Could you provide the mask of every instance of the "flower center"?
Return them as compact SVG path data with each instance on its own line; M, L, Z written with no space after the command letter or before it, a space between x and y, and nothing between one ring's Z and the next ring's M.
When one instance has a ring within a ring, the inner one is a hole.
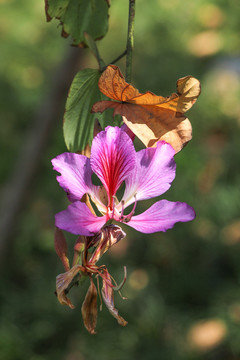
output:
M113 196L111 202L112 206L107 205L107 211L106 213L107 217L107 221L113 219L114 219L117 221L123 222L125 223L129 222L134 214L137 202L136 195L137 194L134 195L135 201L133 208L129 214L128 215L124 215L124 210L125 202L123 199L121 202L117 207L116 204L118 204L118 200L116 196ZM121 209L120 211L119 206L121 203Z
M107 207L107 211L106 215L107 217L107 221L111 219L114 219L115 209L115 196L111 196L111 198Z

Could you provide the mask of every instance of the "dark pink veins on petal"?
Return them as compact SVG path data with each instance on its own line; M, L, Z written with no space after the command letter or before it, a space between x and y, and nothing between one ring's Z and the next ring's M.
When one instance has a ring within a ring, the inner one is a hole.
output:
M113 203L113 198L121 184L130 174L135 167L136 161L136 154L131 140L126 133L117 127L108 127L106 130L98 134L94 139L92 144L91 159L91 165L92 169L97 175L102 182L107 191L109 198L109 202L108 206L112 211Z

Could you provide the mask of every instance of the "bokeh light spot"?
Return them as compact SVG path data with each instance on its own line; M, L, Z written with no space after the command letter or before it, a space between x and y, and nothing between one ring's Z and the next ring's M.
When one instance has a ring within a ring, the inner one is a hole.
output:
M29 66L25 68L24 68L22 72L22 79L23 85L27 88L35 88L41 85L43 81L43 74L42 70L38 67L34 66Z
M224 242L225 243L229 245L233 245L240 242L240 220L236 220L223 228L221 232L221 236Z
M188 335L189 344L193 347L199 350L208 350L217 346L223 341L227 334L227 329L226 325L222 320L218 319L212 319L208 320L202 321L193 325L190 329Z
M149 281L149 277L146 271L141 269L136 269L138 270L133 271L130 276L129 279L129 285L132 289L136 290L140 290L144 289L147 285Z
M217 6L213 4L204 4L200 9L198 13L198 17L199 21L203 26L211 28L215 28L221 26L223 23L225 19L225 16L222 10Z
M222 39L220 35L217 31L209 30L210 31L205 31L197 34L190 38L188 45L188 49L190 53L198 57L203 57L213 55L215 54L221 49L222 45Z

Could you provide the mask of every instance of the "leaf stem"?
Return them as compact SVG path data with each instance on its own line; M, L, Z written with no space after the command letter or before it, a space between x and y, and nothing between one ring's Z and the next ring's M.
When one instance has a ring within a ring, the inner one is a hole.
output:
M97 61L99 66L99 70L102 72L105 67L105 64L102 58L101 57L96 43L91 36L91 35L86 32L84 32L84 34L85 40L90 50L91 50Z
M121 54L111 62L110 63L110 64L114 64L121 59L127 54L127 50L126 48L122 54Z
M102 58L101 57L98 49L97 46L96 47L96 58L98 62L99 68L100 71L102 72L105 67L105 64ZM94 44L96 45L96 43Z
M126 80L127 82L131 82L132 74L132 56L134 40L134 29L135 9L135 0L129 0L129 8L128 27L127 41L127 45L126 68Z

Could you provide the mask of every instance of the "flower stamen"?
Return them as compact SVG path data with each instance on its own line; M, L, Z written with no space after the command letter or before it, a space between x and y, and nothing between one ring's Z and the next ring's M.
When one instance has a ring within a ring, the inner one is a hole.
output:
M135 201L132 211L131 209L131 211L128 215L124 215L124 204L125 204L124 200L121 201L122 207L121 212L121 216L119 217L119 221L124 222L126 223L130 221L135 212L136 207L137 203L136 194L134 195Z

